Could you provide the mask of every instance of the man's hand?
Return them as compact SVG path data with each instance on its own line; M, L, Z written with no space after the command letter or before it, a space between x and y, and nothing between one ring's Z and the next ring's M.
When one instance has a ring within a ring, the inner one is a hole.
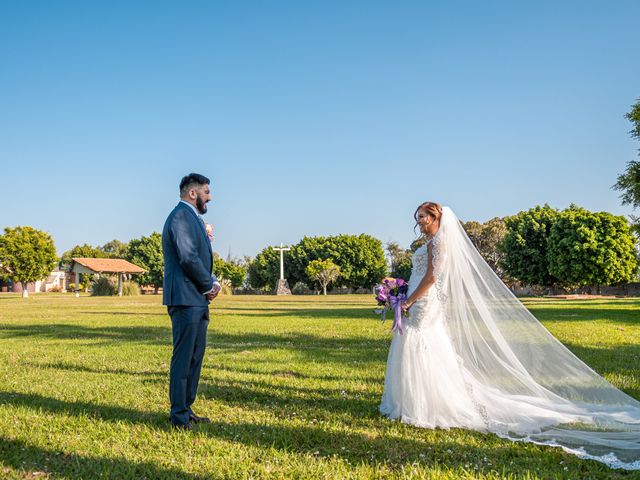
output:
M215 283L211 292L206 295L207 299L210 301L214 300L217 296L221 290L221 286L219 283Z

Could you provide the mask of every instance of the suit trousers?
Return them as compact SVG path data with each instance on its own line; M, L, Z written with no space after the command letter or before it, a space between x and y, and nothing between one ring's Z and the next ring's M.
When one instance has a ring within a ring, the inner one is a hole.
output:
M172 323L173 351L170 368L170 384L169 393L171 406L170 419L173 424L187 424L192 413L191 406L195 401L203 359L206 347L206 339L209 320L209 306L169 306L168 310Z

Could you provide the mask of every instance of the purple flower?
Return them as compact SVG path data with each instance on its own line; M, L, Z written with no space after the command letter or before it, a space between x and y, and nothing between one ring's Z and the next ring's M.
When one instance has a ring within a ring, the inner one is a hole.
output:
M408 289L408 285L406 281L400 278L387 277L381 280L383 281L374 287L375 298L379 305L384 306L386 311L387 310L392 307L392 303L396 303L399 296L404 295L406 296Z
M381 303L386 303L388 299L389 291L387 288L379 288L381 289L377 289L377 291L376 300Z

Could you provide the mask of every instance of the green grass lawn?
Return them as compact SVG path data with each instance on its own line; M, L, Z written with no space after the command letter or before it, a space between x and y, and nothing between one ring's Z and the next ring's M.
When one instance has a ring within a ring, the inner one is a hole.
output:
M198 398L193 410L212 419L212 425L199 425L194 432L177 432L168 427L168 368L171 352L171 324L158 296L115 298L76 297L62 294L38 294L26 299L8 293L0 296L0 478L166 478L171 479L234 478L640 478L638 473L610 470L597 462L580 460L557 449L510 442L493 436L464 430L423 430L385 419L378 414L391 323L382 324L374 317L372 296L286 297L223 297L214 303ZM531 299L524 302L551 332L594 369L635 398L640 398L640 300L572 301Z

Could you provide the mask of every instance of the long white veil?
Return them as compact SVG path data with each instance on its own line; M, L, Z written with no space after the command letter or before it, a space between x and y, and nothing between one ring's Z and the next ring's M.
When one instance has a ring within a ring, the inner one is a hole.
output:
M557 446L583 457L595 459L617 468L640 469L640 403L616 388L590 368L553 337L510 291L479 254L451 209L444 206L439 230L433 239L433 259L437 296L444 308L448 327L467 389L488 430L507 438Z

